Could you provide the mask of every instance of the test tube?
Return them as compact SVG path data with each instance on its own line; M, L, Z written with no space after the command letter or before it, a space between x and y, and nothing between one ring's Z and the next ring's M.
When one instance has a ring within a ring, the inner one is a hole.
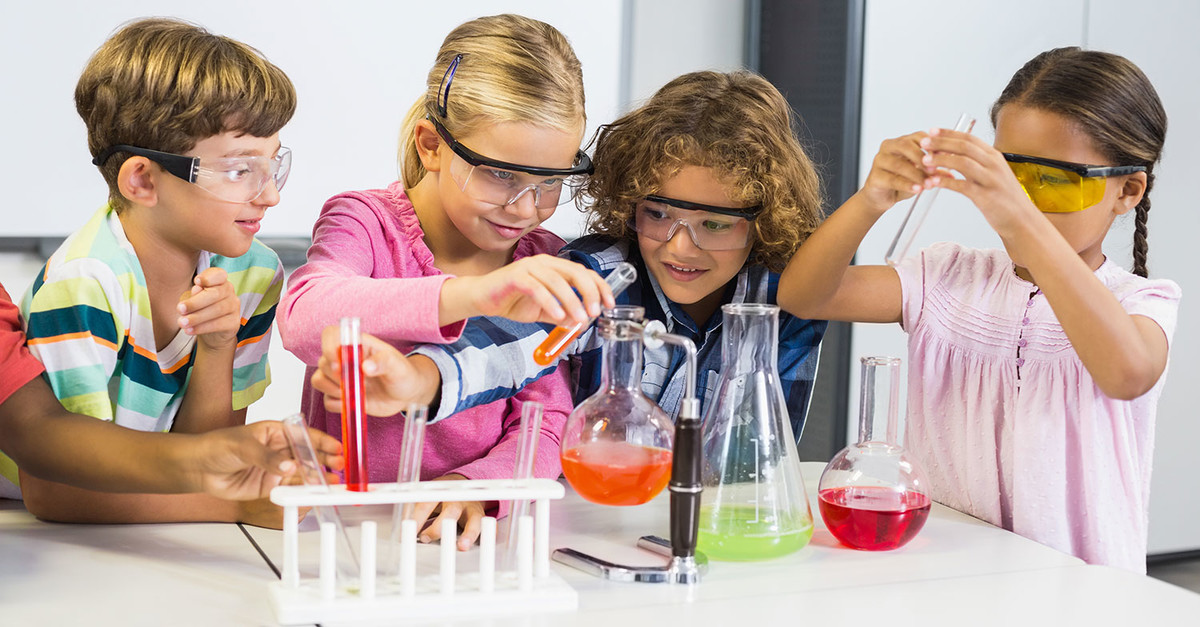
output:
M897 232L885 256L885 260L888 265L895 267L906 257L941 188L935 188L922 190L914 199ZM967 113L962 113L952 130L970 133L976 120Z
M403 484L416 482L420 480L421 461L428 413L428 406L413 404L408 409L403 431L397 483ZM394 506L391 530L390 543L393 551L399 550L402 540L401 530L403 521L412 517L415 503L400 503Z
M369 481L368 476L367 429L363 385L361 331L360 318L348 317L340 320L340 349L342 408L342 438L345 457L345 481L349 491L367 491Z
M584 322L579 322L569 327L558 326L553 329L548 336L533 352L534 361L541 366L547 366L553 363L564 350L587 328L594 322L595 316ZM633 265L621 261L605 279L610 288L614 298L637 279L637 272Z
M532 478L543 413L543 405L535 401L527 401L523 403L518 437L518 450L514 473L515 481ZM512 502L509 516L504 549L501 562L503 569L512 566L517 543L517 521L528 514L530 502L526 499L520 499Z
M283 420L284 433L298 468L298 475L306 486L319 486L328 491L329 487L326 481L324 467L318 460L314 447L309 437L303 415L295 414ZM337 508L333 506L317 506L313 508L321 526L330 525L334 529L338 546L336 553L336 566L339 579L348 584L356 579L359 573L359 560Z

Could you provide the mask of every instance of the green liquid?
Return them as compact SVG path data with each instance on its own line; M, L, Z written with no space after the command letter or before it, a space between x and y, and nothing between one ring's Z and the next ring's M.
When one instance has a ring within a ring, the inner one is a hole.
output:
M812 536L813 528L811 521L795 520L791 521L767 522L761 521L753 507L721 507L719 518L713 515L712 507L702 507L700 511L700 524L698 532L698 549L711 559L730 561L752 561L772 558L790 554L806 546Z

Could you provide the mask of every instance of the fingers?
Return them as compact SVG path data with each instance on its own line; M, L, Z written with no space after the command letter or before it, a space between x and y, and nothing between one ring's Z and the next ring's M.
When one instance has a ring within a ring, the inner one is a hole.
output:
M466 503L462 514L460 520L462 527L457 543L457 549L460 551L467 551L473 546L478 539L481 533L481 525L484 513L479 503Z
M194 285L190 291L182 295L176 311L181 315L178 321L180 328L190 335L201 335L218 332L236 332L241 323L240 314L241 303L232 284L228 282L226 272L219 268L208 268L193 278Z
M317 453L319 462L326 467L336 470L343 469L345 461L342 455L342 445L337 439L322 431L309 427L308 431L310 439Z
M440 527L434 524L437 521L432 521L428 520L431 515L440 504L436 502L414 504L411 518L417 521L417 527L421 530L418 536L418 540L423 543L427 543L432 542L440 538Z

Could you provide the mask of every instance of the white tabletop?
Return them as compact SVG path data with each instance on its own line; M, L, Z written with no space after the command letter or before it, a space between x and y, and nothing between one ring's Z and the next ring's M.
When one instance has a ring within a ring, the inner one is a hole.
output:
M814 620L871 622L889 625L1106 625L1165 620L1192 625L1200 616L1200 596L1157 580L1109 568L1085 565L1079 560L935 504L925 528L911 544L892 552L861 552L839 546L827 532L816 509L815 487L822 465L806 463L804 470L816 526L810 546L788 557L749 563L714 562L696 587L606 582L555 562L551 568L579 593L579 610L572 614L527 614L477 621L436 621L440 625L594 625L608 627L640 625L714 625L738 627L747 620L779 619L810 624ZM9 625L274 625L265 592L276 577L238 526L209 524L141 525L61 525L36 522L18 503L0 500L0 624ZM633 547L637 536L649 533L664 535L667 528L666 496L638 508L602 507L585 502L568 488L566 498L552 505L551 544L583 550L612 561L653 564L662 559ZM247 527L250 536L277 565L282 549L282 533ZM387 512L343 507L347 522ZM301 544L315 545L317 534L309 519L301 526ZM464 565L473 559L475 550L459 555Z

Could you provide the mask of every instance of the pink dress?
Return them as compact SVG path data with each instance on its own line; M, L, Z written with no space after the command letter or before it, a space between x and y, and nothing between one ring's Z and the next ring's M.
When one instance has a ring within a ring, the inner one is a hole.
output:
M340 438L341 415L325 411L321 394L312 389L309 380L320 354L321 329L345 316L360 316L364 332L386 339L405 353L418 343L449 343L459 338L465 325L461 322L445 327L438 327L438 301L442 284L450 277L434 267L434 257L424 242L422 228L401 184L396 181L386 189L343 193L328 200L316 222L306 264L293 273L276 319L283 345L308 365L301 408L311 425ZM421 475L426 480L456 472L470 479L512 478L515 461L521 404L528 399L544 404L544 415L535 463L536 477L557 478L561 472L559 449L561 432L572 406L565 368L530 384L516 396L463 411L427 427ZM397 477L404 418L400 414L386 418L372 417L368 424L369 481L394 482ZM514 259L541 253L555 254L564 244L560 238L540 228L524 236L517 244Z
M907 447L925 464L936 501L1090 562L1145 573L1149 494L1156 408L1166 373L1147 394L1130 401L1109 399L1096 386L1068 340L1047 300L1034 285L1016 276L1012 261L1004 251L970 249L942 242L904 261L898 269L903 295L902 325L909 335ZM1150 317L1164 330L1169 342L1175 328L1180 289L1173 281L1141 279L1107 260L1094 273L1112 291L1128 313Z

